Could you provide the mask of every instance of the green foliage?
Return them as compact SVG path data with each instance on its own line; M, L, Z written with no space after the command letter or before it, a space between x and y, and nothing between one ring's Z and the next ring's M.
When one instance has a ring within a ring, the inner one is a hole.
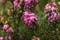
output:
M41 40L48 40L48 36L50 38L50 40L60 40L60 30L59 30L60 29L60 24L57 24L57 23L52 23L52 24L48 25L48 23L46 23L46 16L43 10L44 10L44 7L45 7L46 3L48 3L49 0L39 0L39 2L36 8L35 11L38 17L38 23L42 29L44 30L44 32L46 31L48 33L46 37L46 34L42 32L41 29L37 29L33 31L29 29L24 25L24 23L22 22L22 20L19 20L18 15L20 16L21 14L19 15L19 12L17 10L14 13L15 16L14 15L15 19L13 18L13 16L7 13L7 9L9 9L10 6L9 4L5 3L6 5L3 4L0 4L0 12L3 12L0 15L2 15L4 17L3 23L5 23L6 21L10 23L10 25L12 28L18 28L18 31L16 29L14 29L16 31L14 32L15 40L17 40L17 37L18 37L18 33L21 33L23 35L23 38L24 40L31 40L33 36L39 36ZM4 36L4 33L0 30L0 36ZM19 21L21 22L19 23ZM53 33L52 31L54 31ZM58 1L58 0L55 1ZM14 21L14 20L16 20ZM54 32L56 32L54 33ZM21 10L20 10L21 11ZM56 27L55 27L56 26ZM57 29L57 30L56 30Z

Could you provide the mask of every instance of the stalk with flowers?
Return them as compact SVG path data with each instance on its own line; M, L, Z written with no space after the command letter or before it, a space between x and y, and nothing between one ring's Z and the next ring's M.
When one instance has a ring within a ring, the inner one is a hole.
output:
M49 3L45 6L45 10L44 10L46 14L47 18L46 17L48 25L48 29L51 28L50 30L52 34L53 33L52 35L57 35L58 32L56 32L57 30L56 31L57 25L55 24L59 24L58 20L60 19L59 16L60 15L58 11L57 10L58 8L56 2L55 4L55 0L51 0L51 3ZM56 39L60 40L59 38ZM55 36L58 37L60 36Z
M6 0L2 1L4 0L1 0L0 3L1 7L0 5L1 8L0 13L0 32L1 30L0 35L0 40L60 40L59 30L56 24L60 22L58 21L60 17L60 15L57 10L58 8L57 9L57 5L54 1L53 3L54 0L52 0L52 2L47 4L46 7L45 5L47 1L45 0L46 1L42 0L13 0L13 2ZM41 6L45 6L45 7L44 12L41 12L40 8L43 9L43 7ZM45 3L42 3L43 1ZM44 14L45 11L46 14ZM42 5L40 4L44 4Z

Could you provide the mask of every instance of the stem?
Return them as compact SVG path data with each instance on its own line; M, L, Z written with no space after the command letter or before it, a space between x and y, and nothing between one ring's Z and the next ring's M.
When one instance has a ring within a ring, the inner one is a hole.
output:
M33 23L38 27L39 31L40 29L41 31L47 38L47 40L51 40L50 39L48 35L48 32L44 30L40 27L38 23Z
M18 29L21 21L21 17L24 11L24 0L21 5L21 8L22 12L18 14L18 23L16 25L16 20L13 14L14 24L14 28L15 26L14 30L15 29L14 35L15 33L14 38L14 40L19 40L19 29ZM15 15L15 10L14 13Z

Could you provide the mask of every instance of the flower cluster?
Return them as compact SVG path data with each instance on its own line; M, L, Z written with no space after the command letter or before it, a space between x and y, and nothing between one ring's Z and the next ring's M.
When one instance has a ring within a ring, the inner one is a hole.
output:
M24 2L25 12L23 12L23 16L22 17L23 21L28 28L33 29L34 27L33 28L33 23L37 22L37 15L34 13L33 12L38 2L38 0L24 0Z
M52 22L56 20L57 14L54 12L52 12L47 19L49 21L47 22Z
M57 14L57 5L53 2L54 3L50 3L46 5L44 10L47 16L47 20L48 22L52 22L56 20Z
M4 38L2 37L0 37L0 40L4 40Z
M13 5L15 6L13 7L19 8L20 7L19 0L14 0Z
M8 24L5 24L2 28L5 33L7 34L8 40L12 40L13 29L11 27L10 28Z
M55 13L57 10L57 5L54 3L50 3L46 5L44 10L46 14L47 13L50 13L54 11Z
M26 0L24 1L25 5L25 9L27 10L31 10L30 11L35 9L36 6L38 2L38 0Z
M33 28L33 22L34 24L37 20L37 15L34 14L36 13L30 13L32 12L25 11L23 16L22 17L23 20L26 26L28 26L28 28Z

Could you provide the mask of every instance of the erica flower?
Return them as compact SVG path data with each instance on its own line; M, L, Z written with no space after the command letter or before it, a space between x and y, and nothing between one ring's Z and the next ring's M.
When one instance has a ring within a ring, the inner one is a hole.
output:
M20 7L19 0L14 0L13 5L15 6L13 7L19 8Z
M46 13L51 13L53 11L57 11L57 5L54 3L50 3L46 5L44 11Z
M11 35L6 36L8 37L8 40L13 40L13 36Z
M13 40L13 34L11 33L9 34L7 34L7 36L8 40Z
M9 27L9 25L5 24L2 28L5 33L6 31Z
M52 12L47 19L49 21L47 22L52 22L56 20L57 14L54 12Z
M38 2L38 0L25 0L24 4L25 2L25 8L26 10L30 10L30 11L35 9L36 6Z
M57 14L57 4L56 6L55 2L51 2L53 3L49 3L46 5L44 10L47 16L47 20L48 22L52 22L56 20Z
M25 11L22 17L23 20L25 24L28 28L33 28L33 22L34 24L37 20L37 15L36 17L35 13L30 13L32 12Z
M6 32L8 40L13 40L13 29L11 27L7 29Z
M4 38L2 37L0 37L0 40L4 40Z
M51 7L48 3L45 7L44 13L45 12L46 13L50 11L51 9Z
M12 39L13 35L13 29L11 27L10 28L8 24L5 24L2 29L4 29L2 30L6 33L8 40L12 40L13 38Z
M13 32L13 29L11 27L10 28L8 24L5 24L2 28L4 32L9 33Z

